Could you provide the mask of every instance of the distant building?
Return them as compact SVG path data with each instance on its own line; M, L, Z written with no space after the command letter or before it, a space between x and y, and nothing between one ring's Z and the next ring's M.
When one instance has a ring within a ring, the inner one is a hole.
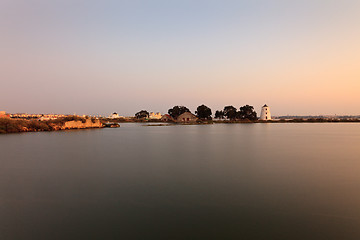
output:
M0 111L0 118L10 118L10 116L8 113L7 115L5 111Z
M174 118L169 115L170 114L166 114L161 117L161 121L166 122L175 122Z
M115 112L111 114L108 118L112 119L116 119L123 118L125 117L119 115Z
M266 104L262 107L261 111L260 120L264 120L265 121L273 119L271 117L270 109Z
M195 115L189 112L186 112L178 116L177 120L176 121L176 122L181 123L193 123L197 121L198 119Z
M40 121L45 121L54 120L58 119L58 116L54 115L44 115L39 118L37 119Z
M154 113L155 112L150 112L149 117L149 119L157 119L158 120L162 118L162 116L160 112Z

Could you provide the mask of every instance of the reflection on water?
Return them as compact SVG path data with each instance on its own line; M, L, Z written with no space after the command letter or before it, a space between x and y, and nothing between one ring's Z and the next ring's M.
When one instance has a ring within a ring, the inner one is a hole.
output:
M0 239L8 240L25 239L360 239L360 124L298 124L227 124L192 126L159 126L145 127L139 124L123 124L119 129L109 129L0 135Z

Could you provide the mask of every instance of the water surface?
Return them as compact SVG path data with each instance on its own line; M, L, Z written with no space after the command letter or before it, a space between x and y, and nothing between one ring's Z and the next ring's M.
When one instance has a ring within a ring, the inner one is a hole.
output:
M360 124L342 123L291 124L230 124L175 126L159 126L145 127L140 124L123 124L117 129L104 129L0 135L0 240L35 239L328 239L360 239Z

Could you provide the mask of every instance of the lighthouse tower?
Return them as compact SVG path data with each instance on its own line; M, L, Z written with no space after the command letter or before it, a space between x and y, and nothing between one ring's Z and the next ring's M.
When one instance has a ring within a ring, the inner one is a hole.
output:
M264 121L271 120L271 116L270 109L266 104L262 107L261 111L260 120L266 120Z

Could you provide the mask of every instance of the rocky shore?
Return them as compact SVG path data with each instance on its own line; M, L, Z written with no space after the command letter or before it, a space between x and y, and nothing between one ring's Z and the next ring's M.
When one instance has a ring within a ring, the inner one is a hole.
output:
M104 127L103 123L98 119L90 119L71 117L66 118L46 121L30 120L24 120L4 119L0 119L0 133L12 133L27 132L50 131L54 131L74 129L83 129L96 128L100 128Z

